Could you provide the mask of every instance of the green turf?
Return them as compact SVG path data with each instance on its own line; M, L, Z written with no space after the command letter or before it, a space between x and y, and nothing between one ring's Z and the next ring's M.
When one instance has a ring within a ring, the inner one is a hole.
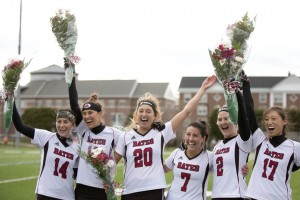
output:
M0 200L30 200L35 199L35 187L38 174L39 173L40 157L39 149L35 147L20 147L16 148L12 146L0 144ZM300 170L292 174L291 182L291 186L293 193L293 200L300 200ZM122 183L123 177L123 169L122 162L119 163L117 174L115 178L118 182ZM20 181L13 182L3 183L3 181L15 179L25 178L26 177L32 177L32 179ZM173 177L172 173L166 174L167 183L170 184ZM164 154L165 158L170 154L173 149L171 148L167 148ZM211 190L212 180L210 175L208 190ZM250 179L251 171L247 177L247 181ZM249 161L249 166L252 166L252 161Z

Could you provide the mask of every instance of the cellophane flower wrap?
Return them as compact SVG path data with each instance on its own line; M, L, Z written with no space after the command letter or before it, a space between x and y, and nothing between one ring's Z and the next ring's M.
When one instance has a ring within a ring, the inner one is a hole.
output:
M79 56L75 56L75 48L77 41L78 31L77 33L76 19L75 15L70 13L70 11L68 10L59 9L56 13L56 15L55 16L50 18L50 22L52 26L52 31L56 37L57 41L59 45L63 50L65 55L65 60L66 58L69 63L69 64L67 68L65 68L65 77L66 83L70 86L72 82L73 75L75 72L75 64L77 64L80 60Z
M14 92L17 86L20 79L20 76L23 70L29 65L30 61L26 63L22 60L16 59L12 59L4 68L2 72L3 85L4 93L4 109L3 111L4 127L7 131L8 130L10 126L12 120L13 106L14 96Z
M254 30L255 16L254 20L250 20L247 13L241 18L241 20L227 27L226 36L227 34L228 39L220 43L213 51L209 50L209 54L213 65L214 66L214 70L219 82L221 83L224 89L224 95L229 113L231 121L235 124L237 124L238 114L238 109L237 100L235 94L236 90L241 87L241 83L239 75L242 69L248 58L250 51L250 46L248 42L250 35Z
M97 147L99 148L92 149L90 153L87 153L83 151L79 150L78 151L81 158L82 158L89 164L93 167L94 171L97 175L104 183L108 184L109 188L107 190L106 188L107 198L109 200L117 200L117 197L115 193L113 181L115 173L115 162L113 158L105 153L103 148L101 147Z

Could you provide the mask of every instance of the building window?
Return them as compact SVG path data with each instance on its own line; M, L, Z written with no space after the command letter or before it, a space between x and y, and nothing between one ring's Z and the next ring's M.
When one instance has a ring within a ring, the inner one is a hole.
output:
M205 93L202 97L200 101L200 103L207 103L208 99L208 95Z
M52 107L52 100L46 100L46 107Z
M26 108L27 106L27 101L25 100L21 100L21 108Z
M208 112L207 111L207 106L203 105L199 105L197 108L197 115L200 116L207 116Z
M37 107L43 107L43 101L41 100L37 100Z
M192 95L189 93L185 94L184 93L183 100L184 103L190 102L188 101L191 99Z
M114 125L119 126L123 126L124 124L124 122L125 118L123 113L111 113L111 124Z
M259 103L267 103L267 94L263 93L264 94L259 94Z
M116 104L115 100L108 100L107 105L106 106L110 108L114 108L115 106L115 102Z
M56 105L56 108L61 108L62 106L62 100L57 100L55 101Z
M126 107L126 103L127 101L123 99L119 100L118 103L119 107Z
M274 103L277 104L282 104L283 102L283 95L280 93L275 93L273 99L274 97Z

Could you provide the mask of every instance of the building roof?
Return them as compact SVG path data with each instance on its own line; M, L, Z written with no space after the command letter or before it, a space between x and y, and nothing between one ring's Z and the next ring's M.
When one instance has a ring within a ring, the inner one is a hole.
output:
M134 97L137 98L143 95L144 93L149 92L153 94L158 98L164 98L172 100L175 100L174 94L172 92L169 86L169 83L139 83L135 80L76 80L76 85L78 93L79 98L88 98L93 92L97 93L100 97L105 98L130 98ZM27 85L22 87L21 93L23 98L68 98L68 89L64 77L65 72L63 68L57 65L50 65L48 67L31 72L31 81Z
M34 71L30 73L31 75L38 74L50 74L48 73L55 74L65 74L64 68L54 64L52 65L51 65L47 67Z
M288 77L281 77L263 76L249 76L249 78L251 81L251 87L254 88L271 88L284 79ZM207 78L205 77L182 77L179 87L180 88L187 88L185 89L192 88L199 88L204 80Z
M100 80L82 81L76 80L76 86L78 93L79 98L88 98L94 91L102 98L129 98L142 96L144 93L149 92L153 94L158 98L165 98L175 100L174 96L169 94L169 83L139 83L135 80ZM48 81L38 80L36 81L30 81L27 85L22 88L22 98L68 98L68 90L67 85L64 80L56 80Z

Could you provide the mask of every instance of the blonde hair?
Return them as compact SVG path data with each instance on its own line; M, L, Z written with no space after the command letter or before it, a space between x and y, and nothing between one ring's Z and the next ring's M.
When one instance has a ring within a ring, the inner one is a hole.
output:
M132 129L137 127L137 116L138 110L142 102L148 102L154 106L151 106L154 112L155 117L156 117L155 121L160 121L162 118L162 112L159 104L159 100L153 95L151 93L147 92L137 100L137 103L136 108L133 114L133 118L131 120L131 124L130 122L129 128L131 128Z

